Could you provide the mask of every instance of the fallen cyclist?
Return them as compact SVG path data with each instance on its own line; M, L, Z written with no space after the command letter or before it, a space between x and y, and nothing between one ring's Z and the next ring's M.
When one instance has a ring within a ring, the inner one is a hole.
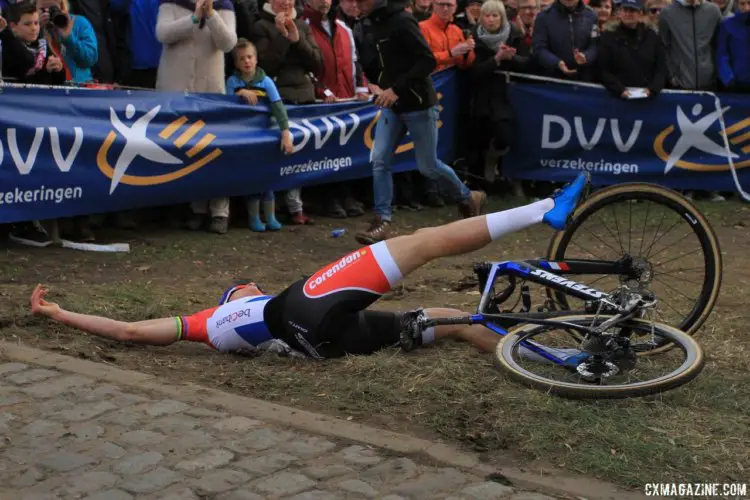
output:
M473 252L506 235L543 222L557 230L562 230L578 203L590 177L584 173L550 197L521 207L460 220L441 226L424 228L408 235L400 236L358 249L325 266L308 278L299 280L275 296L267 294L254 283L232 287L225 292L218 305L188 316L178 316L134 322L125 322L103 317L72 312L44 299L48 290L38 284L31 297L31 312L104 338L150 345L165 346L181 340L204 343L221 352L236 352L270 350L286 354L321 359L371 353L400 343L401 335L418 314L428 318L463 316L468 313L455 309L437 308L406 312L375 311L368 308L412 272L435 259ZM481 325L441 325L416 332L413 341L418 345L428 344L438 339L449 338L466 341L483 351L493 352L501 337Z

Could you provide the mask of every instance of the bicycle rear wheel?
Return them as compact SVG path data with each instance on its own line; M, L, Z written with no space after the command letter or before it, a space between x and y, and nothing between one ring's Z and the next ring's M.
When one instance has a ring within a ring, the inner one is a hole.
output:
M692 203L675 191L657 185L642 183L630 183L605 188L594 193L578 207L566 229L555 234L550 243L547 254L548 260L589 259L613 261L629 256L633 259L633 264L644 270L644 279L638 285L654 292L660 301L656 312L658 320L691 335L702 326L712 311L719 294L722 277L722 259L718 241L709 223ZM576 275L572 279L609 292L614 291L625 282L625 276ZM576 299L548 288L547 293L552 306L560 310L583 309ZM650 352L661 352L671 346L663 344Z
M531 387L569 398L580 399L616 399L647 396L676 388L692 380L701 372L704 365L703 350L692 337L679 330L668 325L641 320L630 320L612 329L627 330L629 335L656 336L666 338L678 348L663 357L647 358L640 357L632 361L632 367L623 368L610 375L600 377L598 384L587 383L578 372L558 365L540 364L527 353L522 353L522 342L534 342L550 349L555 340L554 330L562 330L560 326L528 324L522 325L503 337L496 348L495 359L497 366L515 380ZM607 320L610 316L579 315L573 316L556 317L555 321L562 321L586 327L595 326ZM643 376L658 372L654 365L659 361L669 362L675 361L676 368L668 369L666 373L649 380L642 380ZM571 339L565 328L556 338L564 342ZM550 337L540 342L531 339L551 332ZM628 380L635 379L633 383L620 383L621 377ZM552 379L558 374L571 381ZM544 374L538 374L530 371L538 367ZM582 359L575 363L574 369L586 361ZM558 352L571 351L557 347Z

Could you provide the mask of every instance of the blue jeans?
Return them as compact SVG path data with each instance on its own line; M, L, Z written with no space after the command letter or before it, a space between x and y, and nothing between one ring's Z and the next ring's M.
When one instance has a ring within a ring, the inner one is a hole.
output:
M408 131L413 141L417 167L424 176L439 183L442 191L456 203L469 199L471 191L460 180L454 171L437 158L438 131L437 126L439 112L436 106L426 110L396 114L390 109L384 108L376 125L372 157L374 200L374 213L384 220L390 221L392 217L393 184L392 161L396 149Z

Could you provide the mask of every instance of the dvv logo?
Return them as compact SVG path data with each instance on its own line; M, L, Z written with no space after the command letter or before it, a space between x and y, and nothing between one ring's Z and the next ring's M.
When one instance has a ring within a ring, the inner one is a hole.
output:
M206 125L201 119L190 125L187 117L182 116L174 120L158 132L158 137L164 141L171 140L174 154L189 146L184 155L188 160L181 159L149 137L148 130L151 123L159 113L161 106L157 106L133 121L136 111L132 104L127 104L124 118L133 122L129 126L123 122L114 108L110 107L110 119L113 129L106 137L97 154L97 165L101 172L111 180L110 195L121 184L136 186L148 186L168 183L183 177L201 168L219 157L222 153L221 149L215 148L205 152L217 137L210 133L200 134ZM125 142L116 157L114 168L108 161L110 151L116 143ZM153 174L155 170L161 172Z
M674 168L696 171L725 171L730 169L729 157L736 168L750 167L750 118L732 122L726 122L726 136L729 147L728 152L720 120L721 116L730 110L729 106L704 114L703 106L697 102L690 111L692 118L688 116L681 106L677 106L676 114L677 126L671 125L660 132L654 140L653 147L655 154L665 162L665 175Z

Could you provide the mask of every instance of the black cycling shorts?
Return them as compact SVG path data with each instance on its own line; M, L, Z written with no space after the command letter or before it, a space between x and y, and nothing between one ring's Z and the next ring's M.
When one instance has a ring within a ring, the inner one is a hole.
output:
M273 336L284 341L292 347L316 359L334 358L350 354L368 354L399 342L401 314L393 312L369 311L365 310L401 280L401 274L384 241L359 249L325 266L309 278L297 281L269 302L264 309L264 320Z

